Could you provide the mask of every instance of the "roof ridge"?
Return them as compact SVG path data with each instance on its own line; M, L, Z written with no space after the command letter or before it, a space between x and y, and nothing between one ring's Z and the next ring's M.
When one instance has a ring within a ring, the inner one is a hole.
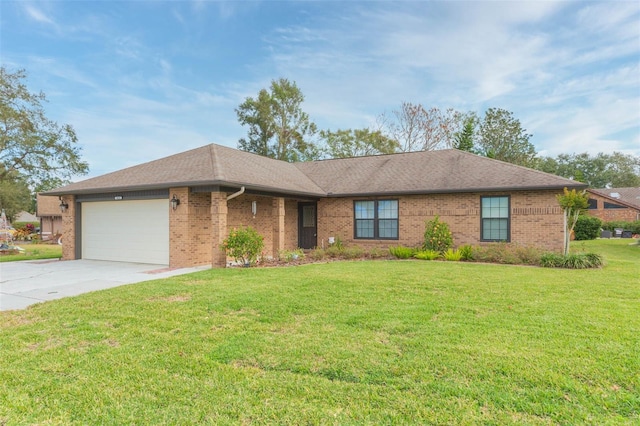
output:
M219 180L225 180L226 174L222 168L221 162L219 160L217 153L217 148L219 145L212 143L209 146L209 152L211 164L212 172L212 178Z
M505 161L483 156L478 154L476 154L463 150L453 148L452 149L464 154L482 158L517 168L525 170L529 172L535 172L535 173L547 176L551 176L580 184L584 184L581 182L551 173L546 172L536 169L512 163Z

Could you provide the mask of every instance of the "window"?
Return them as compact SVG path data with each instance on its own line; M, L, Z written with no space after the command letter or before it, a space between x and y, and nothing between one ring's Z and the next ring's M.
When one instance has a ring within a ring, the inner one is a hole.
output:
M589 198L588 203L588 209L597 209L597 200L595 199Z
M604 202L604 209L623 209L627 207L618 204L612 203Z
M355 228L354 233L356 239L398 239L398 200L380 200L368 201L354 201Z
M510 241L510 200L508 196L496 196L494 197L481 197L481 241Z

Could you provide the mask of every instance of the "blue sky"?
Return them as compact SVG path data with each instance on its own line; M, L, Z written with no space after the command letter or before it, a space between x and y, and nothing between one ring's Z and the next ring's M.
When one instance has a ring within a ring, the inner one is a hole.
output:
M27 69L29 89L47 94L46 112L52 120L73 125L78 134L84 160L89 161L91 177L214 142L233 147L247 132L238 122L234 109L249 96L253 96L280 76L295 81L306 97L303 108L321 129L372 127L378 115L398 109L403 101L481 113L491 106L513 111L541 154L619 152L640 156L640 1L574 2L451 1L447 2L333 1L52 1L40 2L4 0L0 2L0 52L2 64L12 70Z

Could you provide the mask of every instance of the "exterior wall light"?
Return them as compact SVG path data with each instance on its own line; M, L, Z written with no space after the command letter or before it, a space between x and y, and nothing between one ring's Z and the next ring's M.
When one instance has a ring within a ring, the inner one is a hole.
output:
M255 218L257 211L257 201L252 201L251 208L252 214L254 218Z
M68 209L69 205L61 198L63 197L59 197L60 201L60 205L59 206L61 210L62 213L65 213Z
M174 193L173 196L170 201L170 204L173 210L175 211L180 203L180 201Z

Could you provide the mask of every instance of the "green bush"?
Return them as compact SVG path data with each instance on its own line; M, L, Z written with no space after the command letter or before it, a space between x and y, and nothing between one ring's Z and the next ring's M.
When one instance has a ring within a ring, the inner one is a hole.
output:
M564 261L564 256L560 254L556 253L544 253L541 257L540 262L540 266L545 267L552 268L563 267Z
M474 260L482 262L505 264L516 264L539 265L543 252L539 249L532 247L520 246L515 244L505 243L494 243L487 245L473 248Z
M390 255L389 250L375 247L371 249L370 249L368 253L367 252L368 257L373 258L371 259L376 259L388 257Z
M452 233L451 232L448 224L439 220L439 216L435 216L431 221L427 221L425 228L423 250L434 250L443 253L447 250L452 247L453 243Z
M331 245L325 249L325 253L328 257L332 258L335 258L342 257L343 253L345 249L343 245L333 244L335 245Z
M390 247L389 250L390 254L400 259L408 259L412 257L415 253L415 249L413 248L406 247L402 246L398 246L394 247Z
M613 231L617 228L621 228L625 230L630 231L634 234L640 234L640 221L629 222L619 221L613 221L609 222L602 223L602 229Z
M464 245L458 248L461 254L461 260L466 261L470 261L474 260L474 250L472 246L470 245Z
M364 251L361 247L355 246L345 247L342 253L342 257L345 259L356 259L364 257L365 252Z
M542 267L549 267L573 269L601 268L604 264L603 258L599 255L594 253L578 253L570 254L565 256L557 253L546 253L542 255L540 263Z
M451 248L449 249L443 253L443 258L447 261L460 261L462 258L462 254L459 250L455 250Z
M438 259L441 255L438 251L432 250L423 250L416 252L413 257L417 259L424 260L433 260Z
M313 259L317 261L325 259L327 257L326 250L319 248L317 248L312 251L311 252L309 256Z
M596 217L584 215L578 217L574 230L575 240L594 240L600 236L600 232L602 225L602 220Z
M223 243L223 247L227 255L243 265L249 265L257 260L258 256L262 251L264 244L263 237L254 229L250 227L238 229L233 229Z
M304 251L302 249L298 248L296 249L291 251L285 250L280 251L279 254L279 259L288 262L292 262L292 261L304 259L305 255Z

